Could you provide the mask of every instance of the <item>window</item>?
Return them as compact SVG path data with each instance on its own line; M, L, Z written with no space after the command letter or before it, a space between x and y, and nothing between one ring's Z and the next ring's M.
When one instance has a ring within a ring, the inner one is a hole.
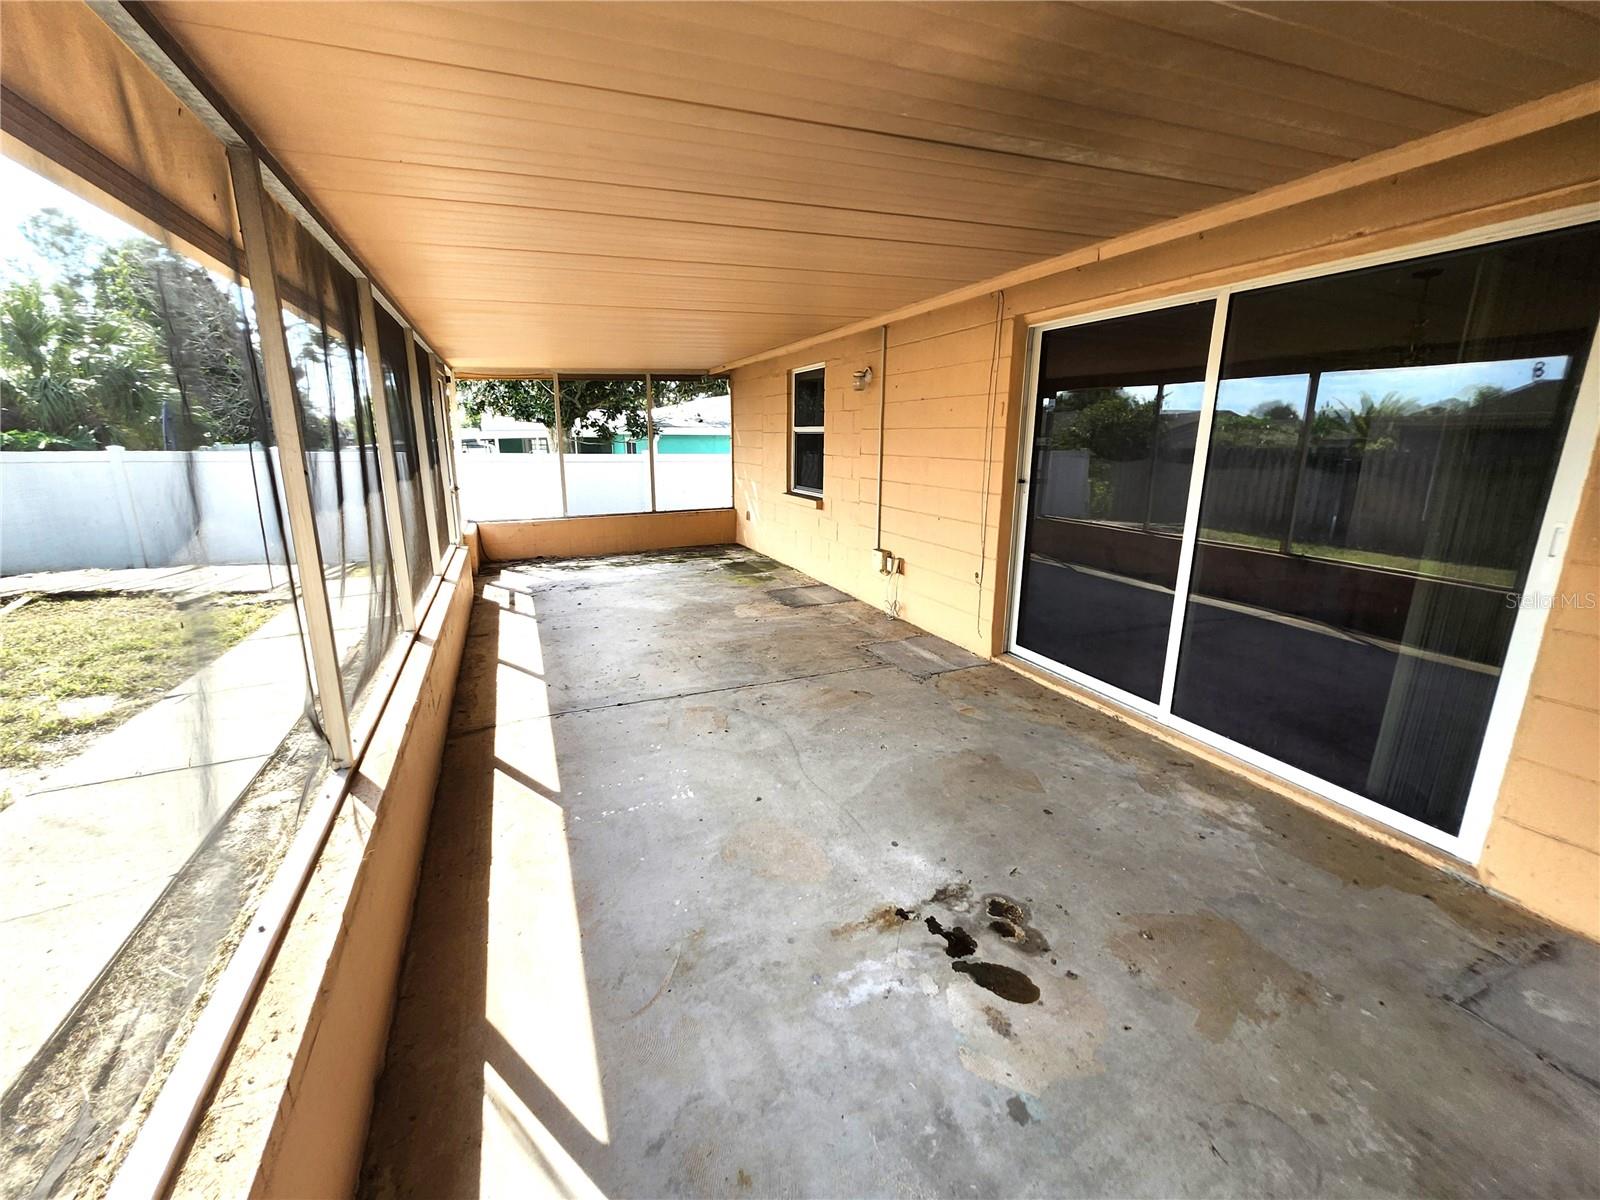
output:
M422 343L413 338L412 347L420 410L423 418L423 442L428 464L433 504L436 542L442 548L450 543L447 513L447 495L443 475L443 457L441 453L437 413L437 379L429 352L423 348Z
M793 493L820 498L823 490L824 452L825 366L819 365L794 372L792 377L791 408L790 489Z
M8 1147L0 1181L4 1194L83 1194L124 1126L138 1127L140 1095L161 1082L209 983L233 953L239 927L294 835L327 766L315 723L278 479L277 433L257 381L247 279L149 219L133 225L88 185L51 166L49 177L0 157L0 324L7 331L0 357L6 419L0 440L0 595L34 594L29 604L8 615L0 646L0 844L8 981L0 1069ZM225 174L208 180L226 195Z
M427 532L421 466L421 445L415 425L406 332L397 320L381 305L374 302L383 389L395 464L402 535L406 545L412 597L420 597L432 574L432 556Z
M311 491L347 704L353 707L400 631L378 456L390 450L379 445L372 404L386 401L368 394L357 281L298 220L269 198L265 207L282 305L282 324L291 359Z

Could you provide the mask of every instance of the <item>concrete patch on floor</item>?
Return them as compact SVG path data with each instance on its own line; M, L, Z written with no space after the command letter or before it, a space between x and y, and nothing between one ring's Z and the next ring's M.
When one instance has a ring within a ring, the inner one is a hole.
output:
M710 705L689 705L682 710L684 733L691 735L725 734L729 732L729 713L724 709Z
M793 608L838 604L850 601L852 597L840 590L824 584L814 584L792 587L768 589L766 595L781 605Z
M820 705L827 709L841 709L869 702L874 698L874 692L858 687L842 687L826 686L821 690Z
M985 664L985 660L945 640L931 635L922 634L896 640L871 644L866 649L885 662L919 678L928 678Z
M773 559L762 558L728 558L718 563L720 568L732 575L745 577L758 576L770 577L773 570L779 566Z
M1145 977L1195 1010L1194 1030L1212 1042L1226 1041L1240 1019L1256 1026L1277 1020L1294 1007L1313 1005L1323 990L1310 975L1298 970L1256 942L1238 924L1210 913L1186 914L1134 914L1123 918L1123 929L1107 940L1107 946L1126 966L1131 974Z
M966 1070L1000 1087L1038 1097L1059 1081L1105 1070L1096 1055L1107 1033L1107 1012L1084 980L1035 972L1041 995L1036 1002L1024 1005L1006 1003L962 976L946 987L947 1012L959 1039L959 1061Z
M771 819L755 819L739 825L722 844L720 855L723 862L743 868L762 878L792 882L813 882L826 878L831 868L827 854L816 840L794 825Z
M1014 671L1003 669L992 672L965 672L939 677L934 684L937 690L950 701L960 715L987 723L1003 719L1020 718L1034 724L1061 729L1073 729L1090 710L1029 681Z
M1042 796L1044 788L1037 772L1008 762L996 754L968 750L938 755L931 759L926 769L927 777L938 780L939 787L952 797L983 798L1009 792L1020 792Z

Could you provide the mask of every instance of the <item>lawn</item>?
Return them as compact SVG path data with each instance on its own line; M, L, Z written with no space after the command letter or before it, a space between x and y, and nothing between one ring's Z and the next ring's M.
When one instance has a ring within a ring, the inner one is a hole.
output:
M1295 542L1290 550L1295 555L1360 565L1510 590L1516 586L1516 572L1509 569L1458 563L1350 548ZM1201 533L1202 539L1277 551L1280 547L1279 539L1258 535L1204 528Z
M37 598L0 619L0 769L37 767L71 752L88 732L120 723L261 627L282 608L282 601L222 596L181 607L170 598L150 593L57 599Z

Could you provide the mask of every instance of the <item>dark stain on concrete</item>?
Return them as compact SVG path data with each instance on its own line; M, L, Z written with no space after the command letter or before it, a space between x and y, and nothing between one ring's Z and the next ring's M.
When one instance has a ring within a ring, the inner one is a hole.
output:
M1021 1096L1014 1096L1007 1100L1007 1110L1011 1119L1020 1126L1025 1126L1033 1122L1033 1117L1025 1102Z
M1024 973L1017 969L994 963L958 961L953 964L953 970L969 977L979 986L1010 1002L1020 1004L1031 1004L1038 1001L1041 993L1037 985Z
M1298 970L1254 940L1237 924L1211 913L1136 915L1124 917L1125 929L1107 940L1107 948L1127 965L1131 974L1149 976L1156 984L1196 1010L1194 1029L1212 1042L1226 1041L1239 1019L1258 1026L1275 1021L1293 1007L1314 1005L1323 991L1310 974Z
M820 584L812 584L793 587L769 589L767 595L782 606L794 608L836 604L848 602L852 599L849 595L831 586Z
M1042 954L1049 951L1051 945L1041 932L1032 925L1029 909L1022 903L1001 894L988 894L983 899L983 910L991 919L988 927L1013 948L1029 954Z
M953 926L946 930L934 916L928 916L925 922L927 927L931 932L945 941L946 947L945 953L952 958L963 958L974 954L977 949L976 940L966 930L959 926Z
M955 908L961 907L971 898L971 884L963 881L956 881L942 885L923 903Z

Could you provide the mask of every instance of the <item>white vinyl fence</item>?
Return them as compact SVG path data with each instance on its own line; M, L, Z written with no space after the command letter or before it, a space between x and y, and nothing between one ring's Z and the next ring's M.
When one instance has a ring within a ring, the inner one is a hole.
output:
M462 518L476 521L551 518L562 517L561 470L556 454L465 454L457 455ZM649 457L645 455L568 454L565 459L567 516L650 511ZM731 506L731 455L656 454L656 507L660 510L682 510Z
M102 451L7 452L0 455L0 575L84 568L123 568L283 562L283 546L272 489L276 471L276 449L270 474L265 455L242 446L188 452L130 451L115 447ZM360 479L360 451L309 453L320 538L331 554L342 535L346 563L367 558L367 530ZM343 475L342 499L335 467L336 456Z

